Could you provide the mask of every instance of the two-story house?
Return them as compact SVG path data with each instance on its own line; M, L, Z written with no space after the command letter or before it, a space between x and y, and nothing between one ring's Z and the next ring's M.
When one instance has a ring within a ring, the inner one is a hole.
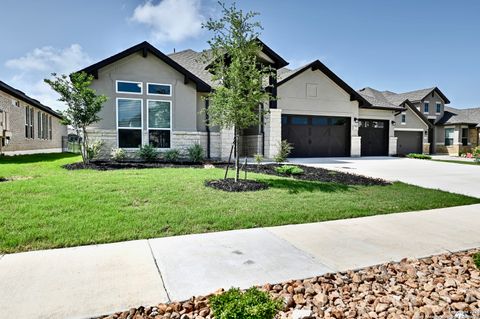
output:
M0 81L0 154L9 155L26 154L43 153L62 152L62 137L67 135L67 129L65 125L61 124L61 115L22 92Z

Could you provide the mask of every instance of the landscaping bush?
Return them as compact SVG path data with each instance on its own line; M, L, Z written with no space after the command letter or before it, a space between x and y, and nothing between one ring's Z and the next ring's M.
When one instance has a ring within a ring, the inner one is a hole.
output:
M180 151L176 149L172 149L167 151L164 153L164 158L166 161L173 162L177 162L180 158Z
M197 144L194 144L187 149L188 157L191 162L199 162L203 161L204 157L204 151L201 145L196 143Z
M431 158L431 156L424 154L411 153L407 155L408 158L419 159L423 159L430 160Z
M480 270L480 253L477 253L473 255L473 260L477 268Z
M291 165L282 165L284 166L276 167L275 169L277 173L285 175L299 175L303 173L304 171L304 170L297 166Z
M126 153L123 149L119 148L113 148L111 152L111 158L116 161L120 161L126 158Z
M153 146L149 145L142 145L144 146L140 146L140 148L138 152L139 157L144 160L147 161L153 161L157 159L158 153L156 149Z
M88 145L87 146L87 156L89 160L96 158L100 152L101 149L103 145L103 142L99 140L98 140L93 143Z
M474 158L477 163L480 163L480 146L478 146L472 150L472 154Z
M279 144L279 150L278 152L274 157L275 162L280 163L285 162L287 158L290 154L293 148L292 144L288 143L288 141L286 140L282 140Z
M263 154L254 154L254 160L257 165L257 166L261 164L263 162L264 158L262 155Z
M282 302L278 300L274 300L265 292L261 291L257 288L251 288L243 292L240 289L233 288L222 294L210 297L209 302L211 308L215 319L273 319L282 306Z

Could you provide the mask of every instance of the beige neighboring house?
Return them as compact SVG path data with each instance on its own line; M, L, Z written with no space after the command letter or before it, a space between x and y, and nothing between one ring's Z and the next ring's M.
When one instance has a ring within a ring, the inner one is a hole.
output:
M50 108L42 104L38 101L28 96L24 93L0 81L0 154L9 155L62 152L62 138L67 135L67 128L60 123L61 116Z

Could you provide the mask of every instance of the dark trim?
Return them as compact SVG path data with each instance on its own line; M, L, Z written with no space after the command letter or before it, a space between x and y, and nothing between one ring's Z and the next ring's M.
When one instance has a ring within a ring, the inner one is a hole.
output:
M265 119L264 115L263 110L264 112L263 105L260 106L261 116L260 131L262 139L262 156L265 156L265 140L264 117Z
M269 108L272 109L276 109L277 107L277 80L275 76L270 76L269 79L270 91L271 95L276 99L269 101Z
M62 115L53 110L49 107L42 104L39 101L32 98L28 96L23 92L12 87L2 81L0 81L0 90L1 90L10 95L31 105L36 107L41 110L47 113L60 119L63 119Z
M360 106L361 108L368 109L384 110L393 111L404 111L405 109L405 108L398 106L400 107L388 107L376 106L372 105L370 106Z
M438 87L436 87L426 95L425 96L422 100L424 99L430 94L434 91L443 99L445 104L450 104L450 100L444 95Z
M405 104L409 106L409 107L414 113L420 117L423 122L427 124L428 128L433 128L434 126L423 114L423 113L418 110L412 102L410 102L407 98L401 105Z
M183 67L179 64L146 41L138 44L112 56L98 62L79 71L80 72L85 72L92 75L98 80L98 70L121 59L138 52L142 52L142 55L144 58L148 56L148 52L152 53L155 56L160 59L168 65L179 72L184 75L185 79L184 80L185 84L192 80L197 86L197 91L202 92L209 92L213 89L205 82Z
M364 98L357 92L341 79L338 76L322 63L318 60L316 60L302 68L298 70L284 79L278 82L277 87L287 82L295 77L300 74L309 69L312 69L312 71L319 70L326 75L340 87L346 92L350 95L350 100L353 101L355 100L359 102L359 107L371 107L372 105Z
M207 98L205 101L205 120L207 136L207 158L210 159L211 157L211 139L210 124L208 111L209 105L209 101Z
M257 40L260 44L262 47L262 52L266 54L268 56L274 61L274 65L276 69L279 69L289 64L286 60L285 60L278 54L264 43L264 42L257 38Z

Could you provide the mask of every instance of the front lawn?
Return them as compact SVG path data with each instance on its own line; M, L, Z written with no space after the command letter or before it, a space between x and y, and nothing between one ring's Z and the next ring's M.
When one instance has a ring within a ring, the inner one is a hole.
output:
M223 177L223 169L171 168L104 171L85 170L67 171L60 166L79 161L80 157L67 154L51 154L0 158L0 176L11 180L6 182L0 182L0 251L6 253L39 249L80 245L224 230L320 221L478 203L479 199L398 183L387 186L348 186L340 184L304 181L267 175L249 174L249 178L256 178L270 184L270 189L258 192L238 193L228 193L205 187L204 180Z

